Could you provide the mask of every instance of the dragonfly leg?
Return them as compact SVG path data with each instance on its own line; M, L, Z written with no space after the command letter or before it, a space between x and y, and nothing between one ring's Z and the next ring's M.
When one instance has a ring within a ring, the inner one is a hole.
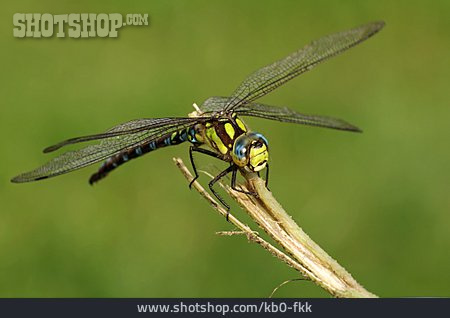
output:
M189 151L190 160L194 173L194 179L189 183L189 187L191 190L192 185L199 177L197 169L195 165L194 159L193 152L197 152L205 154L216 158L221 159L221 158L219 155L212 151L206 150L208 149L199 148L195 146L190 146Z
M269 174L269 165L267 162L266 167L266 173L265 184L266 188L270 191L269 187L268 189Z
M236 182L237 170L236 168L232 171L231 188L234 190L245 194L255 196L253 197L258 197L257 193L249 191L241 190L243 189L236 188Z
M218 192L215 191L213 187L215 183L225 176L229 173L235 170L237 168L233 165L232 165L226 169L213 178L209 183L209 187L211 191L214 195L222 204L226 209L227 211L226 220L228 221L230 207L218 193Z

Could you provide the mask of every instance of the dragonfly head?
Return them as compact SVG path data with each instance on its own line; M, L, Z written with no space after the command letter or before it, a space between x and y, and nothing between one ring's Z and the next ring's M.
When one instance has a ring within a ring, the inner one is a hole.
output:
M234 163L240 167L246 167L253 172L257 172L265 168L269 158L268 147L268 141L262 134L254 132L248 132L237 137L234 143L233 148L231 155Z

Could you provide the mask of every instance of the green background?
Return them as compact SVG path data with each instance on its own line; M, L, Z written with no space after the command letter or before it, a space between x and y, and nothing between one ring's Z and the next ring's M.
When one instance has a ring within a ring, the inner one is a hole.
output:
M10 177L33 168L55 155L42 155L42 148L69 137L100 132L116 124L140 117L184 116L193 109L191 105L213 95L229 95L247 74L296 50L315 38L379 19L386 20L386 28L370 40L285 85L260 101L271 104L287 105L299 111L343 118L365 130L362 135L253 119L246 121L253 129L265 133L271 148L271 190L292 216L312 238L343 265L365 288L383 297L414 296L450 296L450 234L450 150L449 145L450 1L166 1L102 2L81 1L75 2L47 1L2 1L0 25L1 96L0 235L0 297L267 297L280 282L298 277L297 273L242 237L219 237L214 232L234 229L195 193L191 191L170 158L180 156L187 161L187 145L163 149L123 166L93 188L86 182L97 166L45 181L27 184L10 184ZM13 38L12 18L15 12L64 14L69 13L149 13L150 26L123 26L117 39ZM320 297L329 295L310 282L294 282L279 289L277 297ZM243 212L234 204L231 212L250 223ZM223 165L210 159L202 159L201 166Z

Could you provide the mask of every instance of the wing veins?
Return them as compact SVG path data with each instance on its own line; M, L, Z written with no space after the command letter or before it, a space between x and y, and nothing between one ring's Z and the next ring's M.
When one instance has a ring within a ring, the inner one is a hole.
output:
M330 58L339 54L369 38L379 31L384 26L384 22L380 21L371 23L349 30L325 36L314 41L297 51L280 60L266 66L249 75L239 86L233 94L224 109L228 111L235 109L240 105L253 101L267 94L293 78L308 71L318 64Z
M142 119L134 120L115 126L110 129L106 132L97 134L83 136L72 138L67 139L63 141L48 147L43 150L44 153L48 153L59 149L64 146L77 143L90 141L103 139L136 133L147 130L160 127L164 128L168 123L186 119L190 119L191 118L179 117L172 117L170 118ZM154 123L150 123L139 127L123 130L116 131L113 129L118 129L122 127L127 124L143 122L145 121L154 121Z
M33 170L17 176L10 181L15 182L27 182L55 176L76 170L116 155L124 151L155 140L167 134L173 133L175 131L186 128L192 125L196 122L208 119L210 117L202 117L198 118L183 118L187 120L183 123L170 123L163 127L159 127L154 131L147 132L141 131L136 132L137 136L129 135L129 139L108 139L103 139L101 143L87 146L77 150L66 152L58 156L41 166Z

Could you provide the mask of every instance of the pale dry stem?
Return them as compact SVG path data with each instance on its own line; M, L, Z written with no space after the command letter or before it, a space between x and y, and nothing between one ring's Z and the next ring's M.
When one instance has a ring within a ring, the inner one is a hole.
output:
M242 231L250 241L257 243L279 259L298 271L306 278L311 280L335 297L357 297L368 298L377 296L367 291L341 266L314 242L309 237L294 221L285 211L265 186L264 181L253 173L241 172L247 182L246 187L241 186L244 190L248 188L257 193L258 197L244 194L233 190L227 186L222 186L228 193L268 235L282 247L287 252L284 253L262 238L247 225L241 222L232 214L228 214L228 220L239 229L239 235ZM194 182L193 187L209 202L211 206L223 216L227 217L227 211L211 197L211 196L198 182ZM189 182L193 179L193 177L180 158L174 158L175 163ZM225 234L222 231L221 235L237 234L232 232Z

